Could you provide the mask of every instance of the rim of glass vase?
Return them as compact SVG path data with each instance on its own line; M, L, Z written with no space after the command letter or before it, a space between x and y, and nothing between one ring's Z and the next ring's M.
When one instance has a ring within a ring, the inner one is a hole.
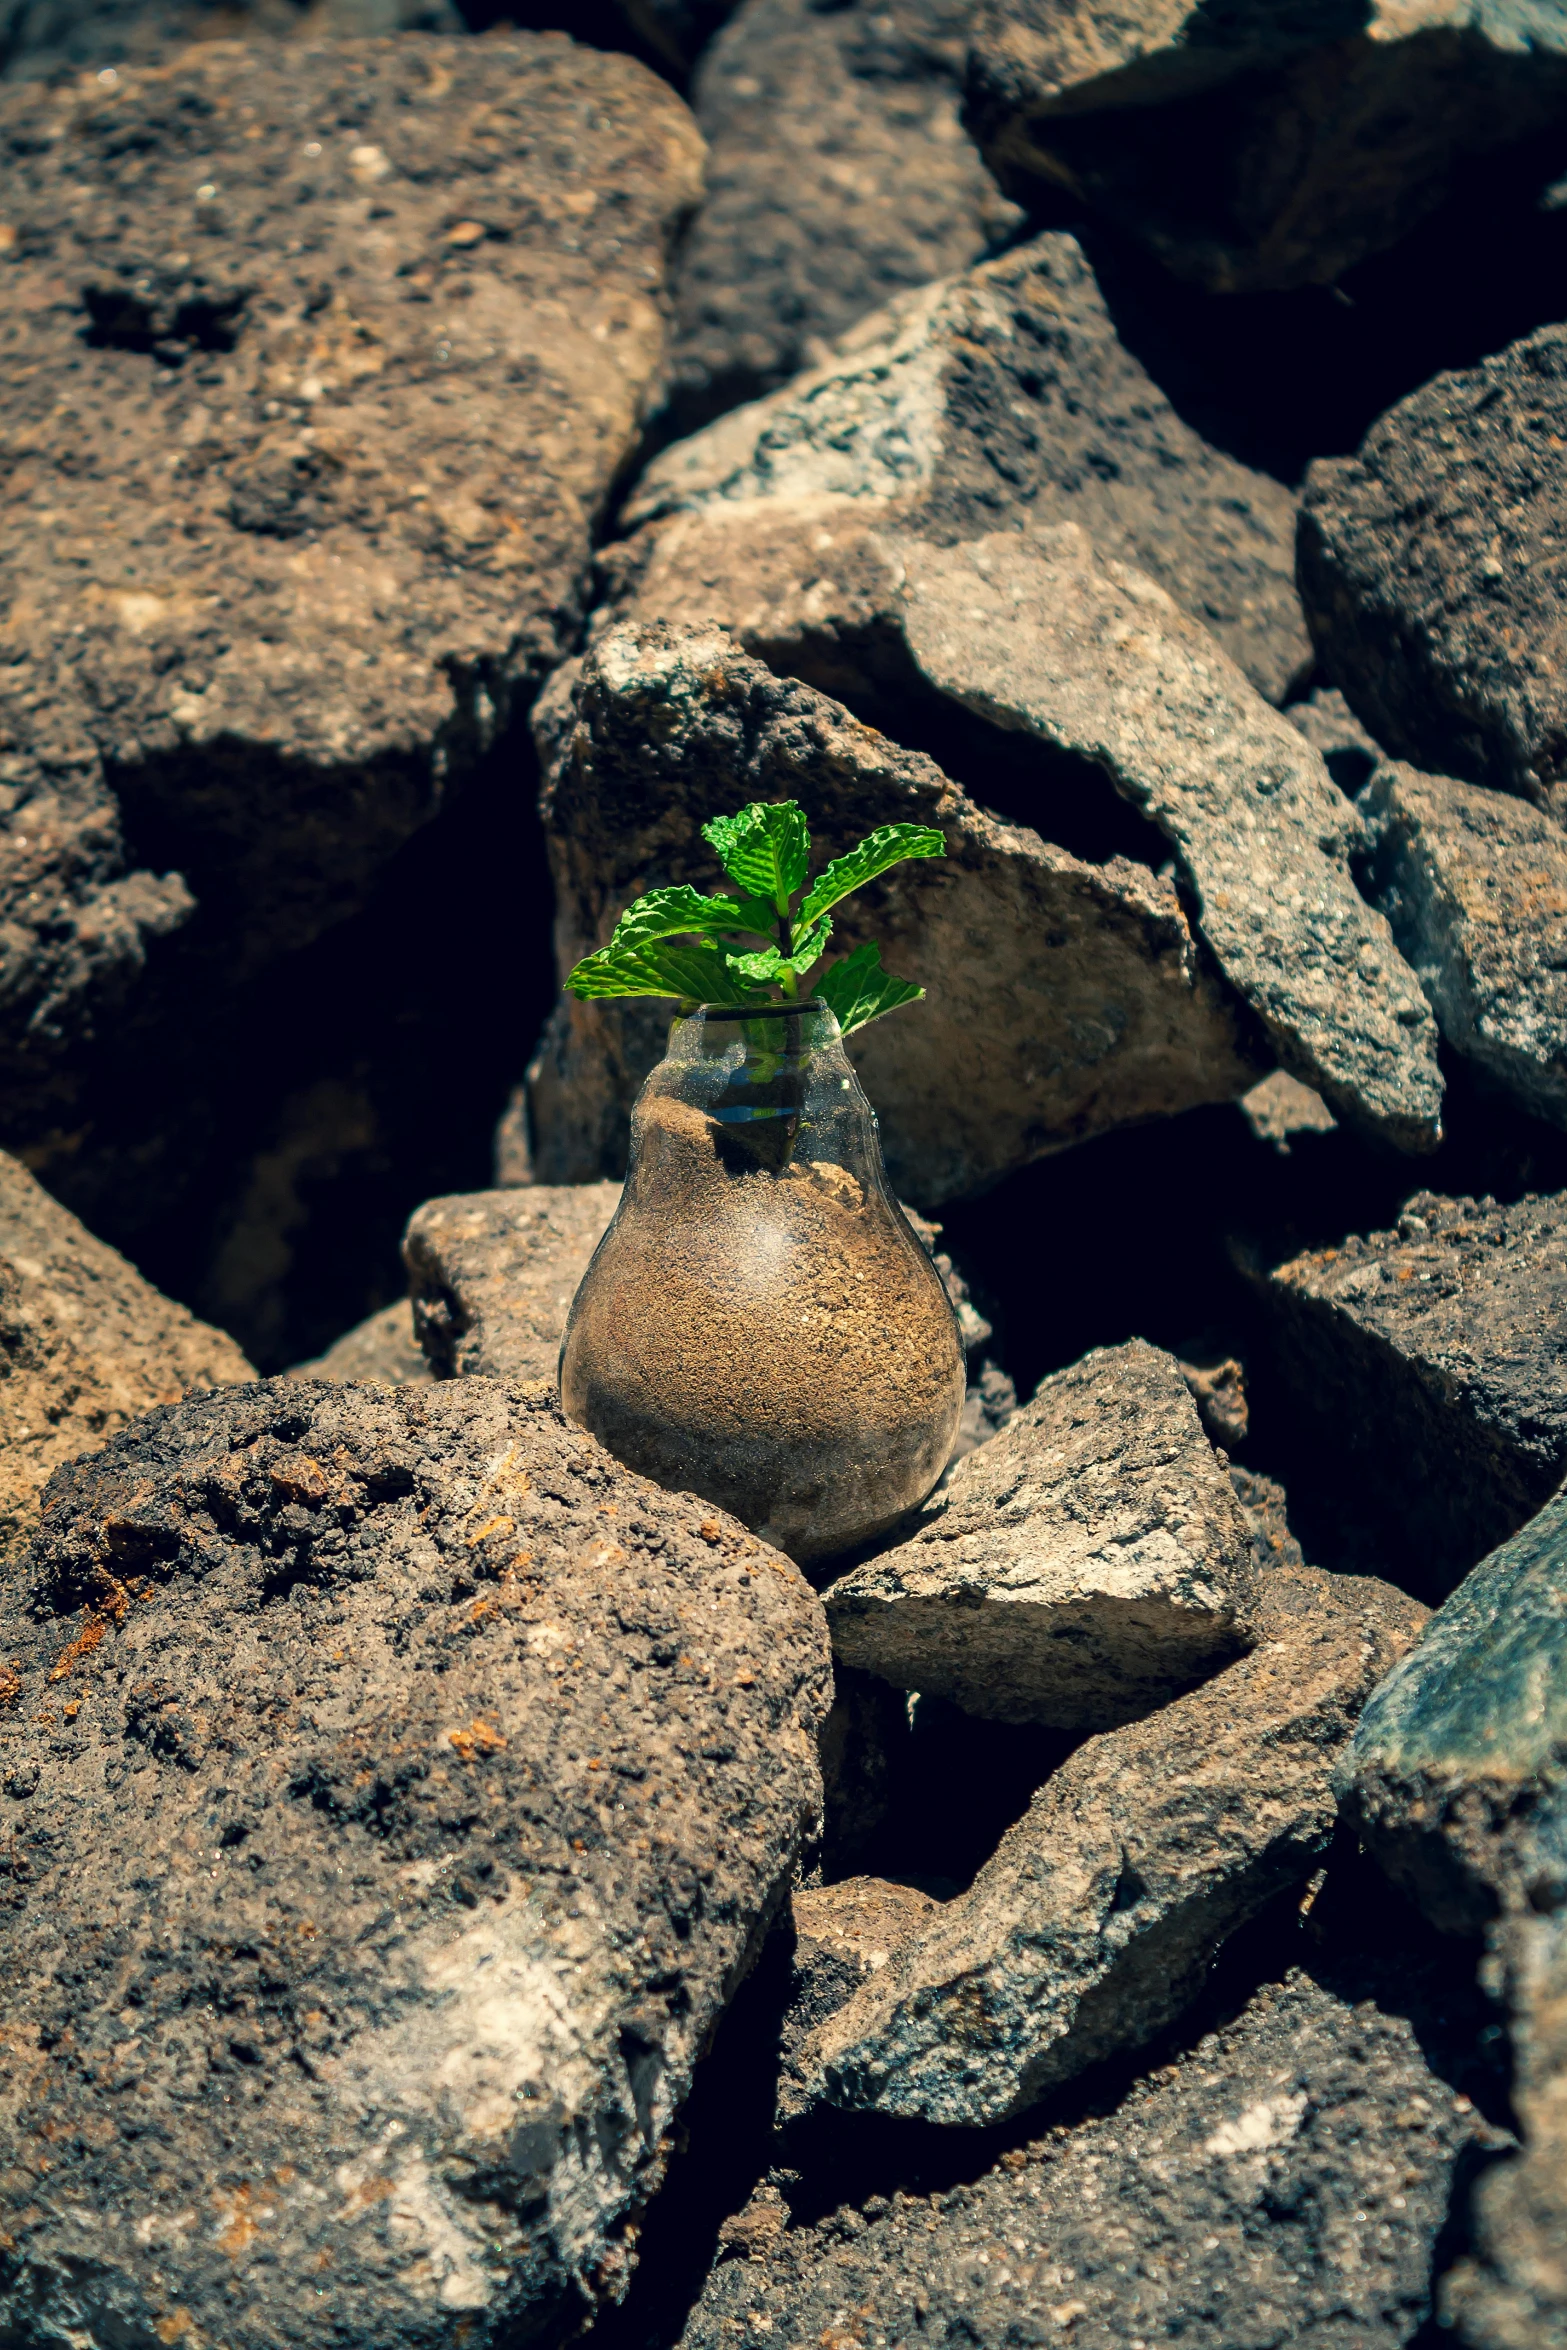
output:
M831 1006L812 997L795 1003L771 1004L755 1006L740 1006L725 1004L698 1003L692 1013L676 1016L689 1018L699 1016L737 1021L771 1017L798 1017L806 1014L825 1015L831 1011Z

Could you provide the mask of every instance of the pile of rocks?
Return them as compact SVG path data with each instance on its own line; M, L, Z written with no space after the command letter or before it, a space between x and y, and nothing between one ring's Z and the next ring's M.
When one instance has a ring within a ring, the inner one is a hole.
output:
M549 2345L591 2326L603 2350L956 2342L1117 2350L1413 2343L1438 2326L1477 2350L1566 2344L1567 1134L1567 20L1537 4L1228 10L1149 0L528 0L498 27L488 0L29 2L0 19L0 1000L0 2081L0 2335L105 2350ZM798 801L823 856L905 820L946 838L845 905L835 947L875 938L926 999L851 1042L896 1189L953 1302L969 1365L963 1425L937 1489L864 1553L801 1566L705 1498L638 1477L559 1412L555 1368L570 1301L620 1201L632 1103L662 1044L667 1005L575 1000L560 983L644 888L716 881L701 823L752 798Z

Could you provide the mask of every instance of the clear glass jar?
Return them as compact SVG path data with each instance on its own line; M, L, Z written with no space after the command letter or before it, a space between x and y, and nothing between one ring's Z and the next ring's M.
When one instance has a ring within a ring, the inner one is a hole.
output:
M574 1298L559 1361L563 1409L625 1463L666 1487L698 1492L801 1561L843 1553L888 1528L929 1494L950 1455L965 1396L964 1356L955 1317L937 1273L886 1184L875 1116L845 1053L834 1013L810 1002L749 1013L708 1006L672 1024L666 1058L649 1074L633 1112L629 1168L622 1201Z

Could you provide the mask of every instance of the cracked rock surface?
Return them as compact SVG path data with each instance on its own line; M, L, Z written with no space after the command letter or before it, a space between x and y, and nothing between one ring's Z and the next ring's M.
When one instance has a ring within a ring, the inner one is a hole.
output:
M878 1113L888 1172L900 1195L928 1208L1107 1127L1242 1093L1255 1077L1254 1047L1192 938L1172 881L1122 857L1092 865L982 811L926 756L900 748L830 699L747 658L721 630L649 625L608 630L584 662L553 679L539 710L546 834L557 891L556 957L560 975L607 938L621 909L639 889L690 882L709 890L719 875L698 828L712 810L772 796L800 801L824 861L883 823L913 820L945 831L947 857L901 868L856 897L834 935L835 953L871 936L883 943L886 968L930 986L917 1023L885 1020L852 1041L851 1054ZM663 1047L668 1008L562 999L528 1078L536 1172L547 1181L578 1183L623 1172L630 1103Z
M705 513L707 532L686 523L674 557L693 595L716 560L746 594L747 536L778 527L796 502L830 499L848 524L887 519L941 545L993 530L1077 520L1104 553L1142 568L1209 629L1268 699L1280 699L1311 659L1294 585L1294 497L1279 483L1210 445L1184 420L1118 336L1085 254L1071 235L1052 232L961 275L908 294L851 328L830 358L782 389L666 450L646 468L623 518L627 528ZM831 594L837 567L814 538L833 518L809 518L804 580ZM653 617L730 620L711 600L688 612L642 606ZM654 549L638 541L612 555L612 569L635 569ZM805 670L832 691L831 677Z
M0 1735L8 1888L0 1922L9 2022L0 2080L1 2323L15 2334L145 2350L182 2332L226 2345L483 2345L570 2329L624 2283L639 2207L657 2181L691 2069L766 1929L821 1800L815 1738L831 1687L820 1608L793 1565L717 1514L644 1484L561 1420L543 1391L473 1377L419 1390L277 1381L162 1408L53 1482L45 1534L4 1600L9 1706Z
M1276 1354L1288 1401L1336 1478L1351 1481L1404 1575L1430 1598L1443 1598L1470 1567L1538 1511L1567 1472L1567 1199L1538 1194L1510 1203L1421 1192L1409 1197L1397 1228L1357 1235L1279 1266L1255 1287L1276 1331Z
M477 1375L553 1382L571 1300L619 1203L620 1185L604 1182L557 1186L539 1185L452 1196L427 1202L412 1217L402 1245L412 1295L414 1334L435 1377Z
M1520 794L1560 816L1567 807L1567 635L1562 592L1567 569L1567 326L1547 326L1471 368L1437 376L1386 411L1352 457L1321 459L1310 469L1300 524L1298 577L1322 665L1387 752L1425 769Z
M1195 1997L1224 1939L1322 1858L1337 1816L1331 1769L1367 1696L1413 1637L1425 1612L1388 1584L1279 1563L1260 1578L1255 1651L1143 1720L1088 1739L1052 1774L964 1894L951 1901L798 2049L784 2095L794 2110L815 2102L966 2127L1002 2120L1113 2052L1146 2044Z
M152 1405L176 1401L185 1390L252 1380L255 1374L235 1342L156 1290L134 1267L54 1200L20 1162L0 1152L0 1559L19 1555L37 1520L40 1493L55 1468L98 1447Z
M1140 1340L1091 1354L1048 1380L989 1443L960 1463L909 1539L855 1567L823 1593L836 1657L925 1696L948 1697L979 1718L1100 1731L1150 1711L1246 1647L1257 1596L1250 1528L1176 1360Z
M0 563L8 652L0 676L0 967L5 993L5 1139L36 1139L78 1117L80 1087L134 1013L200 1023L211 1003L355 911L399 846L433 817L569 643L581 606L593 527L664 364L660 284L668 236L698 191L699 139L675 96L630 59L523 38L198 45L156 66L0 88L0 377L6 489Z

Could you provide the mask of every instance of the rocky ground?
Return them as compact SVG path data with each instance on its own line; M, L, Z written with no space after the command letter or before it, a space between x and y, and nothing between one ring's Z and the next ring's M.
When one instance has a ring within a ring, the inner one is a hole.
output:
M1567 719L1567 11L1534 0L1213 10L1173 0L0 0L0 2337L20 2350L542 2350L580 2334L599 2350L1567 2349ZM666 1006L569 998L560 983L643 888L717 881L700 823L750 798L797 800L825 855L890 822L939 827L947 854L888 871L841 918L927 996L852 1042L895 1188L958 1317L968 1389L946 1473L906 1521L809 1571L704 1496L649 1483L561 1415L555 1369L570 1302L620 1201L633 1101L662 1044Z

